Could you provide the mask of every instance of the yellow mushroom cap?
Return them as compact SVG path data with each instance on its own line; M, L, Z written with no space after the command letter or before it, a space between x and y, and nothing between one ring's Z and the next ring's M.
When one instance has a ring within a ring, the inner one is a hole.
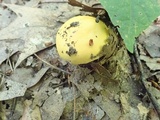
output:
M109 29L102 21L96 22L96 18L95 17L87 16L77 16L70 19L63 24L58 31L56 37L56 45L58 53L60 56L62 58L67 61L68 61L73 64L85 64L95 60L101 57L103 52L101 52L104 46L108 46L109 45L108 41L109 35Z

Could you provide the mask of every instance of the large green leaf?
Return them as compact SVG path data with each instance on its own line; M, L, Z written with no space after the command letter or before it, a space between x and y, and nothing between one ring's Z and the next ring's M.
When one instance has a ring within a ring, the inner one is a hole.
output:
M119 0L100 0L101 3L108 13L114 25L118 25L120 27L119 30L120 33L122 37L123 38L127 48L132 54L133 52L133 48L135 40L135 36L136 37L145 29L150 25L152 21L156 19L160 14L160 0Z

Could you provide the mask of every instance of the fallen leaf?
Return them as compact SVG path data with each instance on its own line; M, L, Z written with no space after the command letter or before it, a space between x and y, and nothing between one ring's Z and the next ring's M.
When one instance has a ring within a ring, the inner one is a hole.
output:
M141 103L140 102L137 106L138 109L141 117L140 119L143 120L145 120L147 117L149 110L150 109L148 109Z
M15 40L10 40L0 41L0 56L1 54L0 59L0 64L2 64L2 62L9 58L11 57L9 56L11 56L20 50L24 47L24 41L20 39L13 39Z
M17 70L13 73L15 74L13 74L8 78L12 79L12 80L20 83L26 85L27 88L29 88L33 86L41 80L41 79L49 68L50 67L46 67L41 69L36 73L34 73L32 69L21 68L15 69Z
M30 113L31 109L30 106L32 103L32 101L30 100L25 100L24 103L24 109L22 117L20 120L31 120L31 116Z
M0 30L3 28L7 27L15 18L16 20L16 14L12 13L9 9L6 8L5 10L1 5L0 7L0 15L1 13L0 18L0 24L1 22L0 26Z
M17 97L23 96L25 93L27 89L27 85L19 83L20 82L16 82L9 79L6 79L3 85L3 87L0 92L0 101L11 99Z
M101 109L105 111L106 115L110 118L107 119L117 120L121 115L121 111L119 105L120 104L118 104L114 101L109 99L110 94L111 95L110 91L106 90L102 90L100 94L96 96L92 96L92 98L98 106L100 106Z
M120 102L122 107L122 111L125 113L129 113L130 109L130 106L128 102L128 94L121 93L120 96Z
M153 59L154 58L160 57L160 51L159 53L160 43L160 35L159 37L160 31L160 27L154 24L150 25L147 29L142 32L140 36L139 36L137 41L141 44L142 44L145 49Z
M160 62L159 64L160 58L151 58L147 56L141 55L140 54L140 59L144 61L145 61L146 65L151 69L149 70L160 70Z
M20 120L41 120L41 115L40 110L38 106L35 106L33 109L31 105L32 103L32 101L30 100L25 100L24 103L24 109L23 114Z
M63 110L65 106L65 104L62 99L61 91L60 89L56 89L55 93L48 97L48 99L46 99L41 109L41 113L43 114L42 119L44 120L48 120L52 118L54 120L59 120L63 112Z
M1 36L0 40L9 39L15 39L20 38L25 39L29 36L27 35L34 35L41 31L41 29L49 27L48 30L52 27L53 29L56 25L56 20L55 18L57 17L55 13L55 12L38 8L34 8L30 7L21 6L10 4L2 4L4 5L11 9L12 11L16 13L17 17L9 26L5 28L0 31L0 36Z
M91 115L95 117L92 117L96 119L96 120L100 120L104 117L105 113L104 112L97 104L93 103L89 103L89 106L90 110L89 111L93 114Z
M69 78L69 82L70 80L78 89L84 97L84 98L88 99L90 95L90 93L94 88L94 84L93 86L94 81L94 77L91 75L87 75L86 77L85 73L86 75L88 71L89 73L89 70L85 68L84 69L82 68L77 68ZM80 81L80 85L79 83Z
M11 99L16 97L23 96L25 93L27 89L28 88L34 86L38 81L39 83L39 81L49 68L50 67L45 67L47 68L43 68L37 73L33 76L32 70L31 69L27 69L21 68L22 69L17 69L15 73L6 79L5 82L0 86L4 89L1 89L0 96L0 100L4 100Z
M2 4L4 5L11 9L12 11L16 13L17 17L10 25L0 31L0 37L1 35L0 41L2 41L10 39L10 40L19 39L24 40L24 45L23 49L19 49L20 52L21 50L21 53L17 62L15 66L15 68L26 58L34 53L46 48L45 44L46 42L50 42L52 43L51 45L55 44L55 36L52 36L56 34L57 28L56 20L56 16L55 12L47 10L40 9L38 8L34 8L22 6L15 5L9 4Z

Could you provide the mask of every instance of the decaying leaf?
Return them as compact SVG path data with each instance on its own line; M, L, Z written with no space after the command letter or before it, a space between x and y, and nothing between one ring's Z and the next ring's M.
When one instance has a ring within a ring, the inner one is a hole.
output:
M24 109L23 114L20 120L41 120L41 116L39 107L37 106L33 108L32 109L31 103L32 105L32 101L30 100L25 100L24 103Z
M0 63L1 65L3 61L4 61L14 54L20 50L24 47L24 40L20 39L13 39L15 40L10 40L0 41L1 45L0 43L0 55L1 55L0 59Z
M144 85L150 99L159 117L160 117L160 113L159 108L160 110L159 94L159 80L160 60L160 50L159 52L160 44L159 45L160 41L159 33L160 35L159 19L160 17L159 17L138 37L136 45L136 50L135 48L136 55L141 73L141 80L143 84ZM143 120L142 116L146 116L146 113L142 113L142 111L140 111L141 117ZM145 65L144 63L145 61ZM142 115L143 114L145 115Z
M28 7L15 5L11 4L2 4L4 5L11 9L12 11L16 13L17 17L9 26L5 28L0 31L0 36L1 36L0 40L9 39L15 39L20 38L25 39L29 36L27 35L34 35L42 30L41 29L41 28L52 27L54 27L56 19L55 20L56 15L55 12L45 10L37 8ZM38 30L39 28L39 31L35 31Z
M159 19L158 17L156 21L155 21L145 30L141 34L138 38L137 40L138 44L138 47L140 51L140 59L146 62L146 64L150 69L151 70L159 70L160 68L160 63L159 65L160 57L160 50L159 52L160 44L160 39L159 35L160 33L160 29L158 19Z
M91 115L92 115L92 119L100 120L104 117L105 113L104 112L98 105L94 103L90 103L88 107Z
M61 117L63 110L65 106L65 104L62 99L61 90L57 89L56 89L55 93L48 97L44 103L42 108L41 109L41 113L46 115L44 116L42 116L42 118L43 120L47 120L51 118L54 120L59 120L60 116Z
M42 68L38 73L33 76L32 70L30 69L22 69L24 68L18 69L16 70L15 74L14 74L7 78L3 84L1 86L2 88L0 94L0 100L4 100L11 99L16 97L23 96L25 93L27 89L28 88L34 86L38 81L39 83L39 81L49 68L48 67L46 68Z
M5 100L11 99L17 97L23 96L25 92L27 89L27 85L19 83L20 82L16 82L9 79L6 79L3 85L3 87L0 92L0 101Z
M141 34L138 38L138 42L143 45L143 46L145 49L153 59L154 58L160 57L160 50L159 52L160 44L160 35L159 37L160 31L160 27L157 25L153 24L151 25L145 30Z
M8 78L12 79L14 81L18 82L22 84L27 85L27 88L34 86L38 81L39 83L39 81L43 76L49 68L50 67L45 67L47 68L43 68L36 73L34 73L32 69L20 68L19 68L14 72L15 73Z
M142 55L141 54L140 59L146 62L146 64L150 69L151 70L160 70L160 62L159 64L160 58L151 58L147 56Z
M106 115L107 113L108 118L112 119L116 119L115 120L119 118L121 115L121 113L119 109L120 109L118 104L113 100L112 100L108 98L112 96L112 95L109 91L105 90L103 90L99 95L95 96L92 97L96 104L101 107L104 112L105 110Z
M16 39L20 39L23 40L24 44L21 44L25 46L22 48L17 50L22 52L21 53L17 62L15 66L15 68L27 57L33 54L34 53L39 51L49 46L45 46L45 42L49 42L53 43L51 45L55 44L54 43L54 36L53 36L56 32L56 18L55 20L56 15L55 12L47 10L40 9L38 8L34 8L22 6L15 5L9 4L3 4L6 6L16 13L17 17L10 25L0 31L0 37L1 35L0 41L5 41L9 39L12 40Z
M84 68L77 68L74 72L69 78L69 82L70 80L78 89L87 100L90 95L89 91L90 92L93 90L94 86L93 87L94 79L92 75L87 75L87 72L89 72L89 70ZM81 82L81 84L78 83Z
M127 96L129 95L122 93L120 95L120 100L122 107L122 111L125 113L129 113L130 110L130 106L128 102L128 97Z
M147 117L149 110L150 109L148 109L141 103L140 102L137 106L138 109L141 117L140 119L142 119L142 120L147 118Z

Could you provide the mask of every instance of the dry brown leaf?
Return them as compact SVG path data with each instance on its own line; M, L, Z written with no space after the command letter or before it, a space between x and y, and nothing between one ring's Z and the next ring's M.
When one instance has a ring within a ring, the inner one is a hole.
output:
M121 93L120 96L120 100L122 108L122 111L125 113L129 113L130 109L130 106L128 102L128 94Z
M147 56L141 55L140 54L140 59L144 61L145 61L146 65L151 69L149 70L160 70L160 62L159 64L160 58L151 58Z
M41 115L40 110L38 106L35 106L35 108L32 108L31 103L32 105L32 101L30 100L25 100L24 103L24 109L23 114L20 120L41 120Z
M160 57L160 51L159 53L160 43L160 36L159 38L160 31L160 27L154 24L150 25L146 30L144 30L138 38L138 42L141 43L149 55L153 58L155 58Z
M5 5L9 8L16 13L17 17L9 26L5 28L0 31L0 37L1 35L0 41L5 40L11 39L12 40L16 39L20 39L24 40L24 45L23 49L19 49L20 52L21 50L21 53L17 62L15 66L15 68L27 57L33 54L34 53L46 48L45 43L47 42L51 42L53 46L54 43L55 45L54 37L57 28L56 25L56 17L55 12L47 10L43 10L43 9L27 7L15 5L7 4L3 4Z
M16 40L12 40L0 41L0 56L1 54L0 59L0 63L1 65L3 61L4 61L17 52L24 47L24 41L20 39L14 39Z
M120 120L127 120L131 119L135 120L139 120L140 117L138 109L136 107L132 107L129 102L129 98L127 97L131 97L129 95L129 93L122 93L121 91L120 96L120 101L122 109L123 112L121 113L123 113L121 117L120 116Z
M90 91L91 93L94 88L94 84L93 86L94 81L94 77L91 75L87 75L86 77L85 73L86 75L89 71L88 69L84 68L76 68L78 69L74 70L73 74L71 74L70 78L69 76L69 81L71 81L75 86L76 84L76 86L83 96L84 98L88 99L89 95L90 97ZM80 85L79 83L80 81Z
M0 18L0 24L1 22L0 26L0 30L3 28L7 27L16 17L17 16L8 9L4 9L1 5L0 7L0 15L1 13Z
M101 109L105 111L106 114L109 118L108 119L116 120L120 118L119 117L121 116L121 111L119 105L120 104L118 104L114 101L108 98L112 95L111 94L110 91L106 90L103 90L99 95L95 96L92 97L92 98L98 106L100 106Z
M34 35L41 31L42 28L53 27L54 27L56 22L55 17L57 17L54 11L45 10L37 8L33 8L29 7L21 6L10 4L2 4L4 5L11 9L12 11L16 13L17 17L17 19L12 22L9 26L5 28L0 31L0 36L1 36L0 40L9 39L15 39L20 38L24 39L28 38L28 35ZM50 35L52 35L51 33Z
M9 77L5 80L4 84L1 85L2 88L0 94L0 100L4 100L11 99L16 97L23 96L25 93L27 89L28 88L33 86L39 82L39 81L49 68L50 67L45 67L47 68L43 68L39 71L33 76L33 71L30 69L21 68L16 70L14 74Z
M27 88L31 87L38 83L40 80L44 75L49 68L50 67L48 67L40 69L37 73L34 73L32 69L20 68L16 69L16 72L15 70L14 74L11 75L10 78L11 79L14 81L18 82L22 84L27 85Z
M50 119L55 120L59 120L63 112L65 105L64 101L62 99L61 91L60 89L56 89L55 93L48 97L44 103L41 109L41 113L43 114L42 119L45 120L52 120Z
M141 103L140 102L137 106L138 109L141 117L140 119L143 120L145 120L147 117L149 110L150 109L148 109Z
M22 117L20 120L31 120L31 116L30 113L31 109L30 106L32 103L32 101L30 100L25 100L24 103L24 109Z
M88 106L89 110L87 110L91 113L92 119L99 120L100 120L104 117L105 113L104 112L98 105L93 102L94 103L90 102Z
M0 101L11 99L16 97L23 96L25 92L27 89L27 85L19 83L20 82L16 82L9 79L6 79L3 85L3 88L1 85L2 88L0 92Z

